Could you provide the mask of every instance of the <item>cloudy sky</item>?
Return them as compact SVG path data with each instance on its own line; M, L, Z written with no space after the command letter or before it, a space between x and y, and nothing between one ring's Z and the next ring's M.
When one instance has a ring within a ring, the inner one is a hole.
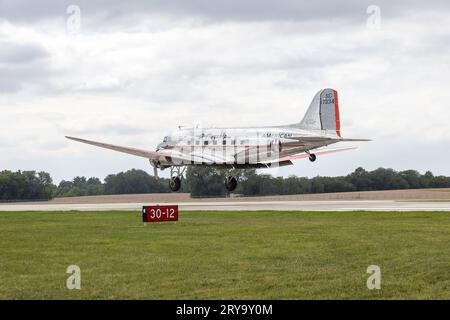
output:
M231 126L277 125L299 121L317 90L327 86L339 91L343 137L372 138L374 142L357 144L358 150L323 157L314 163L303 161L273 172L277 175L295 174L305 176L347 174L360 165L370 170L382 166L399 170L412 168L421 171L431 170L436 174L450 175L450 3L446 1L324 1L276 0L168 1L34 1L0 0L0 170L36 169L50 172L56 182L78 175L103 177L108 174L136 167L151 171L146 160L64 140L65 134L131 146L153 149L166 133L180 125Z

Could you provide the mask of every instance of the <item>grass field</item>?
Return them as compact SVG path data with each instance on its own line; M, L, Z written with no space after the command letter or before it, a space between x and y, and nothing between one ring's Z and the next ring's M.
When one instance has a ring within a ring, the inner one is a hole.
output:
M405 299L450 299L450 213L436 212L193 212L180 213L180 222L143 225L139 212L1 212L0 217L0 298L63 299L83 298L104 299L313 299L360 299L396 298ZM66 285L66 268L73 263L81 268L81 290L67 290ZM381 290L368 290L366 286L367 275L366 270L369 265L379 265L382 273Z

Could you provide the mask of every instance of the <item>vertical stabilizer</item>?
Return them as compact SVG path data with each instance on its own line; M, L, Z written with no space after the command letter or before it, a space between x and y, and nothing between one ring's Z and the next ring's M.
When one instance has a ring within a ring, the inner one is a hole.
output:
M323 130L335 132L337 136L341 137L340 128L340 124L339 107L337 91L329 88L325 88L316 93L305 115L302 120L297 126L302 129L309 130Z

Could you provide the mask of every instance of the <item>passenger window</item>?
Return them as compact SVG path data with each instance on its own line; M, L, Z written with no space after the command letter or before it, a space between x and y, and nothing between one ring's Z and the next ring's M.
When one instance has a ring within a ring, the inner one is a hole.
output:
M206 139L204 142L204 145L208 145L208 141Z
M226 145L226 140L223 140L222 144L225 145Z

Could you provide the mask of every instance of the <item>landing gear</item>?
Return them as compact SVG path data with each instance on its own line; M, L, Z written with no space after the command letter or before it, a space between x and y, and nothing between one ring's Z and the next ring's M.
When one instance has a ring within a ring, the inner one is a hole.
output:
M225 186L228 191L231 192L235 190L237 186L237 179L235 177L231 176L227 176L225 179Z
M305 151L308 156L309 156L309 160L312 162L314 162L316 159L316 155L313 153L308 152L310 151Z
M169 186L172 191L175 192L179 190L181 186L181 179L178 177L172 177L169 182Z
M169 185L170 189L174 192L178 191L181 187L181 179L185 170L185 166L182 170L180 166L173 166L171 167L170 168L170 176Z

